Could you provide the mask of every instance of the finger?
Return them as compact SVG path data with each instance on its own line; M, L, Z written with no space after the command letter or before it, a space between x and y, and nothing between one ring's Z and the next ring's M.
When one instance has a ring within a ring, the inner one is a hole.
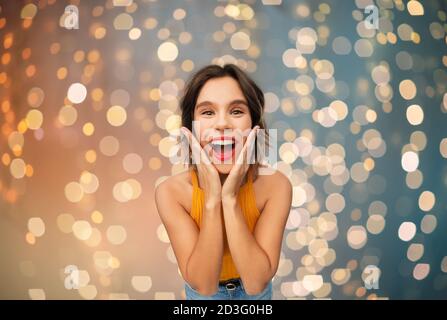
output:
M253 143L256 137L257 130L259 129L259 126L255 126L250 132L245 143L244 143L243 147L241 151L240 157L238 157L238 159L237 163L241 165L242 164L248 164L249 157L252 153L254 148L254 143Z
M188 142L188 146L191 151L191 156L193 161L197 164L198 162L198 154L199 154L196 146L194 142L192 133L190 132L188 128L182 127L181 130L183 133L187 138Z
M194 142L197 147L198 150L200 150L199 157L200 155L200 160L202 164L210 165L211 164L210 155L211 149L212 149L208 144L206 145L202 148L202 147L199 141L193 136L195 142Z
M247 164L251 164L253 161L256 137L257 133L259 129L259 126L255 126L250 133L248 138L247 141Z
M184 131L187 135L190 141L190 143L192 150L193 157L196 164L200 165L201 163L210 164L211 162L205 151L201 146L197 139L196 138L188 128L182 127L182 131Z

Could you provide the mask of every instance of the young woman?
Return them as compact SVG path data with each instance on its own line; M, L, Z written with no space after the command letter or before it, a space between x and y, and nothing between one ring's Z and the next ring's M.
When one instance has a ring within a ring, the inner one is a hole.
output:
M210 65L198 71L187 84L180 104L182 115L182 132L188 139L194 164L186 171L168 178L157 186L155 194L157 209L170 239L182 275L185 281L186 299L257 299L268 300L272 298L272 287L271 280L277 271L284 230L291 204L292 188L288 178L278 171L271 169L271 174L260 174L260 163L247 160L253 153L257 131L266 128L263 117L264 105L264 94L248 75L235 65L229 64L224 66ZM249 132L248 136L237 134L241 132Z

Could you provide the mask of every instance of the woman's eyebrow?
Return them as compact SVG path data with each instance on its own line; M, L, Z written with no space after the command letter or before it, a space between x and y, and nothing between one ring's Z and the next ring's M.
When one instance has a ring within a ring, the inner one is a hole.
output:
M236 99L232 101L227 105L230 106L236 104L243 104L248 107L246 100ZM196 105L196 109L197 108L204 106L215 105L213 102L207 101L203 101Z

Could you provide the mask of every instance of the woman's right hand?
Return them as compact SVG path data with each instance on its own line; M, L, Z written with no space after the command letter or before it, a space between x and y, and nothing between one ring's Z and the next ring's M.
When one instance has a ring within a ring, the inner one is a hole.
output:
M198 171L198 177L200 188L204 191L205 199L205 206L210 208L221 205L222 187L218 171L212 163L209 156L210 150L210 146L206 147L203 149L200 144L188 128L182 126L181 131L187 138L192 154L193 159ZM208 149L208 151L204 150Z

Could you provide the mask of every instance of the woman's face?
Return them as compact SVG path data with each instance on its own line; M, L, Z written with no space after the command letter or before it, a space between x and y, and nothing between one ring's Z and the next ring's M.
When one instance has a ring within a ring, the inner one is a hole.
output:
M238 82L231 77L227 76L225 77L209 79L202 88L199 94L194 111L194 128L196 135L200 132L200 145L204 148L213 164L220 173L228 174L235 163L243 144L246 140L247 135L252 126L252 121L248 104L239 86Z

